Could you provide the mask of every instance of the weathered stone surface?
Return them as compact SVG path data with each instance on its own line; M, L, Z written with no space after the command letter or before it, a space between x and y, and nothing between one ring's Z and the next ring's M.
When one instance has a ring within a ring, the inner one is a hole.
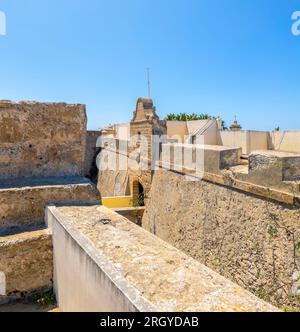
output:
M25 293L29 293L40 289L52 287L53 269L52 239L47 230L41 230L4 237L0 237L0 272L4 273L6 281L6 294L1 294L8 296L19 296Z
M222 170L239 164L242 153L242 148L229 148L220 146L206 145L180 144L163 144L162 149L163 152L162 157L162 161L178 166L189 167L193 166L195 168L196 162L198 167L202 167L201 171L211 172L218 173ZM191 166L187 165L192 162Z
M50 103L22 102L16 103L5 101L0 101L0 179L4 179L20 177L74 176L83 175L85 147L86 143L86 117L84 105L70 105L62 103Z
M145 207L134 207L130 208L122 208L114 209L112 210L131 221L135 224L139 226L143 225L142 224L142 220L145 209Z
M2 181L0 185L0 234L19 231L25 228L43 224L45 206L49 203L94 203L100 200L99 194L95 186L87 179L75 177L69 177L65 178L56 178L34 179L16 180Z
M259 299L163 241L130 222L126 219L102 206L91 207L48 207L47 211L48 219L52 219L52 226L56 272L55 287L60 308L64 311L131 311L160 311L164 312L177 311L277 311L277 309Z
M119 150L118 140L110 139L110 145L104 146L99 156L99 160L103 159L105 160L116 161L116 170L100 170L98 177L98 188L101 193L102 197L122 196L130 194L129 187L132 188L133 182L138 182L143 186L146 196L150 193L153 170L159 161L154 158L150 157L142 159L137 158L141 169L131 167L133 157L132 153L134 149L129 149L128 153L123 156L123 151ZM188 167L195 171L196 164L199 171L213 172L220 175L222 170L229 168L238 164L243 150L239 148L229 148L218 146L212 146L208 145L198 146L190 144L162 144L162 150L163 156L161 156L162 162L170 169L181 170ZM128 170L119 170L119 158L125 158L126 161L125 165L128 165ZM139 151L137 148L137 154L140 158ZM147 135L151 137L151 132Z
M98 180L97 187L100 192L102 197L128 196L130 195L130 185L128 171L119 171L103 170L98 172Z
M254 151L249 157L249 178L252 182L262 184L260 185L280 186L283 181L293 181L300 180L300 155L290 153L275 151Z
M6 279L5 295L9 296L20 295L52 286L53 271L52 246L51 236L46 231L40 230L44 225L44 210L46 205L50 203L76 204L99 203L100 198L96 187L89 181L82 177L84 170L86 139L86 117L84 105L69 105L61 103L51 104L47 103L25 102L15 103L8 101L0 101L0 291L3 295L3 278Z
M267 200L232 188L214 184L206 181L187 181L184 176L168 171L157 171L154 176L148 204L143 219L143 227L226 277L267 300L279 305L289 305L299 309L299 300L292 291L294 283L293 276L295 272L299 271L300 261L300 208L295 207Z

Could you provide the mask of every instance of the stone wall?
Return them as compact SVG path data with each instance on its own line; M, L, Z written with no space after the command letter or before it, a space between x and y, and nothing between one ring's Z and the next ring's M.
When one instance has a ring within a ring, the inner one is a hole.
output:
M221 274L263 298L275 304L283 306L287 305L300 310L299 298L295 296L298 286L300 289L300 208L283 204L269 200L227 187L211 183L207 181L187 181L185 177L170 171L157 171L154 176L148 204L143 219L143 227Z
M61 203L65 204L72 203L76 204L84 202L89 203L99 202L100 198L97 189L87 179L77 178L71 178L55 179L51 178L46 180L37 182L33 180L28 180L16 183L13 181L9 182L10 187L5 188L3 183L0 184L0 236L4 234L10 233L42 225L44 220L44 212L45 206L49 203Z
M101 197L109 197L126 196L130 196L130 185L128 171L118 171L102 170L104 171L99 171L98 176L98 181L97 185L98 189L101 194Z
M99 203L100 197L96 187L88 180L83 177L86 146L86 114L84 105L71 105L60 103L48 103L26 102L15 103L8 101L0 101L0 302L38 290L52 287L53 269L52 243L50 234L45 230L44 215L45 206L50 203L69 204L76 204Z
M1 301L1 295L13 297L18 297L31 292L52 287L53 271L53 264L52 241L50 234L46 231L41 230L33 232L4 237L0 237L0 272L4 273L5 277L5 294L0 294L0 303Z
M151 312L194 312L279 311L266 303L168 244L137 226L125 218L102 206L80 207L57 207L52 206L47 208L47 214L53 236L55 269L54 285L59 307L63 312L76 311L83 312L87 311L98 312L128 312L132 311Z
M132 208L121 208L113 209L114 211L132 222L137 225L140 226L142 225L142 220L145 209L145 207L134 207Z
M15 103L8 101L0 101L0 179L32 177L63 176L83 175L84 159L86 140L86 114L84 105L70 105L62 103L48 103L26 102Z

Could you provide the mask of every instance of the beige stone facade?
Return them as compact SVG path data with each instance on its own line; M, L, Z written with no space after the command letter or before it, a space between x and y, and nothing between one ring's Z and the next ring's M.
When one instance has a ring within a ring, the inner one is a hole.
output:
M130 124L130 137L128 137L129 141L122 142L129 147L125 152L129 168L125 170L118 170L118 161L119 155L117 155L117 161L116 170L103 170L99 172L98 179L98 188L103 197L120 196L129 195L138 196L138 186L141 185L146 196L151 189L152 175L151 167L153 152L153 136L161 137L167 134L166 122L160 120L156 113L156 109L151 99L147 98L139 98ZM130 167L132 161L140 165L139 168ZM143 160L139 159L139 155L142 150ZM113 137L117 140L116 145L121 141L117 137ZM118 145L116 150L119 153ZM135 159L135 155L137 155L137 159Z

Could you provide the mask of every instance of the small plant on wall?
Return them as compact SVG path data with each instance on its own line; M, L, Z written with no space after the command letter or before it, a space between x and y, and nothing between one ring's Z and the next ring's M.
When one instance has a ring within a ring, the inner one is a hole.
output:
M145 199L147 198L145 194L143 193L139 194L136 198L133 198L131 202L133 207L141 207L145 206Z
M186 113L182 113L176 114L171 113L167 115L165 119L167 121L185 121L204 120L209 120L214 119L213 117L207 114L196 114L194 113L190 114Z
M207 120L218 120L221 122L221 126L223 130L227 130L226 123L219 117L215 117L208 114L203 114L205 113L200 114L196 114L196 113L189 114L184 112L184 113L175 114L173 113L168 114L165 119L167 121L178 121L183 122L188 121Z

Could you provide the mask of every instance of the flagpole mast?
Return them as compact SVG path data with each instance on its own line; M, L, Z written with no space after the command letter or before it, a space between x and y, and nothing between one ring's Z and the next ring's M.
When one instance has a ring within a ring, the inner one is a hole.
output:
M150 76L150 68L147 68L147 74L148 88L148 97L151 98L151 91Z

